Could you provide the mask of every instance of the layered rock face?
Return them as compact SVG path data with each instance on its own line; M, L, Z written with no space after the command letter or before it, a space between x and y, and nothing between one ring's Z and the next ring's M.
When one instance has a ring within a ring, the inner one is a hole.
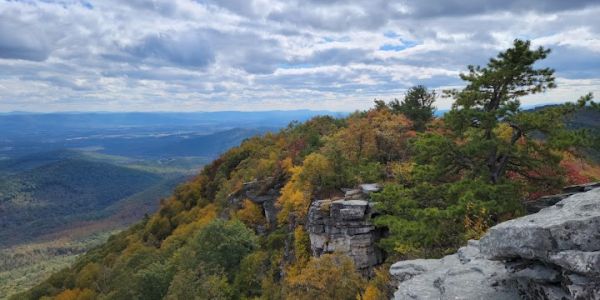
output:
M537 213L502 223L492 227L480 241L472 241L456 253L438 260L434 259L402 261L392 265L390 272L399 282L398 291L394 294L396 299L589 299L600 299L600 187L570 196L547 208L542 209Z
M345 199L335 200L320 200L312 202L308 215L307 229L309 233L313 256L319 256L325 253L340 252L347 255L353 259L357 268L361 271L368 273L372 267L381 264L383 260L383 253L374 245L380 238L382 233L370 222L373 214L373 204L368 201L368 193L380 190L377 185L361 185L360 189L346 191Z

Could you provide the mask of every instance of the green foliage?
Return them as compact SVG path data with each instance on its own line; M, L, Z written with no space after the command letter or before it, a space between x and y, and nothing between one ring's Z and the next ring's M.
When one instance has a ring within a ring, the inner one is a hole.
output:
M502 53L485 67L469 67L469 72L461 77L468 82L464 90L447 92L456 99L453 108L444 118L432 119L432 104L435 94L422 87L412 88L402 103L378 101L375 109L354 113L343 119L318 117L304 123L293 123L282 131L248 139L205 167L195 178L177 188L174 195L162 201L158 212L79 258L71 268L56 274L21 297L28 299L93 291L99 298L120 299L142 298L197 299L378 299L389 298L388 277L379 274L368 283L356 271L352 259L339 254L324 254L319 259L311 256L306 214L314 199L336 199L342 195L340 189L368 182L384 183L383 191L371 195L379 213L373 221L389 233L380 243L389 260L418 257L437 257L453 251L468 239L477 238L490 226L522 214L521 200L540 190L546 191L561 184L564 153L574 152L575 147L590 147L588 132L582 128L564 124L568 115L591 103L591 95L576 103L529 111L520 110L519 97L543 91L554 86L552 69L535 69L535 63L549 54L545 49L530 50L528 42L516 41L513 47ZM279 194L277 222L266 224L272 207L255 199Z
M154 299L159 300L166 296L173 276L173 271L172 267L163 263L157 263L155 262L135 273L133 280L135 283L135 296L140 299L147 299L151 300Z
M212 271L223 270L230 278L234 277L236 271L242 259L257 247L257 239L254 233L241 222L237 220L226 222L222 220L215 220L200 231L196 237L192 240L192 246L197 254L195 259L205 268Z
M261 295L262 291L262 284L269 274L269 253L259 250L248 255L241 261L240 268L235 277L234 285L236 290L247 297L256 297Z
M519 200L524 197L527 190L548 189L562 185L560 169L561 153L556 151L585 146L588 139L584 131L569 131L564 124L565 117L591 101L591 95L584 96L577 104L567 104L536 111L524 111L520 109L519 97L544 91L554 86L553 70L547 68L537 69L533 66L538 60L546 58L549 51L542 48L531 50L529 42L516 40L513 47L501 53L484 67L469 66L469 73L460 75L468 84L463 90L446 92L456 99L452 109L434 131L423 133L411 143L414 162L409 181L404 181L404 185L390 185L373 197L384 214L376 223L389 228L390 236L381 242L382 247L401 256L438 256L455 249L469 238L477 238L488 226L519 215L521 211Z
M489 225L518 216L521 212L519 187L512 183L492 184L479 180L461 180L454 182L435 186L427 184L409 188L396 184L386 185L382 191L373 195L373 199L377 204L378 209L385 215L374 220L377 225L387 227L389 231L389 236L381 242L381 246L389 253L405 257L440 256L446 253L451 252L464 243L471 235L467 234L472 229L473 223L466 224L465 220L472 220L474 211L478 212L485 211L484 215L478 215L474 217L483 218L482 223ZM426 193L420 192L426 189L430 191Z
M110 164L80 159L73 159L69 158L50 163L30 169L5 177L0 177L0 205L3 211L3 216L0 220L0 245L7 246L21 242L27 241L63 228L66 224L78 221L105 218L111 214L110 206L148 188L161 181L161 177L155 174Z
M577 107L582 107L591 101L591 95L584 96L575 104L569 104L532 112L521 110L519 98L528 95L543 92L555 86L554 71L548 68L534 68L535 63L546 58L550 51L541 47L531 51L529 41L515 40L513 47L498 54L497 58L492 58L486 66L469 66L469 72L460 76L468 83L464 89L447 91L447 95L456 98L452 110L446 114L444 120L452 134L441 137L428 136L437 139L446 139L444 152L453 158L453 162L446 161L446 167L458 172L467 172L467 176L483 176L493 183L498 183L509 174L514 173L526 180L542 182L547 185L553 176L537 172L542 166L552 169L558 169L557 165L560 160L551 150L578 145L585 141L584 132L572 132L565 129L564 122L567 115L574 112ZM542 145L534 134L541 134L547 142ZM427 150L421 157L429 155Z
M413 128L418 131L423 131L427 123L433 119L434 108L433 106L436 96L435 90L430 92L425 86L419 85L418 86L412 87L408 89L404 98L402 101L396 99L387 104L392 111L402 113L413 122Z

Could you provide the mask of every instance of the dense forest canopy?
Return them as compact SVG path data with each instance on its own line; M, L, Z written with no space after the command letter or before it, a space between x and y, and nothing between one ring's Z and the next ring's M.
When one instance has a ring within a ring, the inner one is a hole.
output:
M177 188L172 196L162 201L160 210L133 227L110 238L106 244L84 255L72 267L62 271L15 299L35 299L47 297L58 299L313 299L381 299L389 296L385 266L365 278L356 271L351 258L335 253L313 258L306 226L309 204L316 199L340 198L340 189L375 181L384 185L383 191L371 195L379 216L373 221L390 232L378 245L385 250L389 261L414 257L438 257L451 252L471 238L477 238L491 225L523 214L523 200L554 192L564 184L600 179L600 169L579 154L598 141L587 128L572 129L565 125L570 115L587 106L596 107L590 94L583 96L579 102L530 111L521 109L519 98L555 87L553 70L535 66L551 52L547 48L532 49L529 42L516 40L513 46L489 61L486 66L470 66L462 76L466 88L443 93L455 100L452 110L440 118L433 118L434 93L421 86L409 90L404 100L387 103L378 100L374 109L354 113L345 118L316 117L304 123L294 123L279 132L247 139L241 146L230 149L189 182ZM260 205L248 199L236 202L234 196L249 182L260 182L267 189L279 189L277 222L269 223Z

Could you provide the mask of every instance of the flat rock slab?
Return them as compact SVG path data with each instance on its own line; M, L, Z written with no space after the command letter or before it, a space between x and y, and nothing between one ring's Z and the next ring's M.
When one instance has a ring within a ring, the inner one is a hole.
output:
M359 187L362 191L363 193L368 194L372 193L373 192L379 192L381 189L381 185L376 183L372 183L370 184L363 184L359 185Z
M586 252L600 251L600 189L595 189L587 192L573 195L559 202L554 206L543 209L537 213L501 223L489 229L485 236L480 241L481 252L492 259L503 259L518 258L533 259L551 263L555 260L551 256L563 251L575 250Z
M458 250L464 255L462 260L458 253L439 259L421 259L406 261L401 261L391 266L390 272L400 283L394 297L396 299L479 299L493 300L519 299L518 291L501 283L510 275L501 262L486 260L480 255L477 246L472 244Z

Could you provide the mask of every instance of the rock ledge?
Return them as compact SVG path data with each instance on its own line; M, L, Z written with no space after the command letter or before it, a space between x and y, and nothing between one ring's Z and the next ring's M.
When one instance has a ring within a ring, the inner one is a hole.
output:
M402 261L391 266L390 272L399 283L395 298L400 299L548 299L600 299L600 188L589 184L579 192L560 201L553 206L542 209L537 213L501 223L491 228L480 241L469 241L468 245L459 249L457 253L440 259L425 259Z

